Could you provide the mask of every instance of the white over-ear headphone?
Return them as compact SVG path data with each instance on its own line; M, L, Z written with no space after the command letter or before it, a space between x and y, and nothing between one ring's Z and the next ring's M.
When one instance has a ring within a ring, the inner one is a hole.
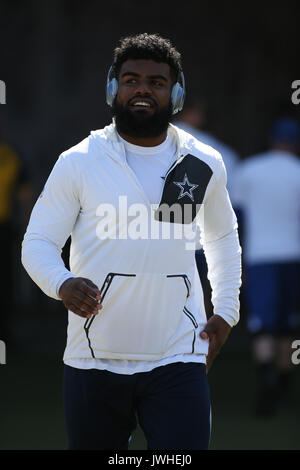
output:
M176 82L173 86L171 94L172 109L172 113L175 114L182 110L184 103L186 91L185 90L185 82L184 75L182 71L180 71ZM107 76L106 91L106 101L109 106L112 106L118 90L118 81L114 74L114 70L112 65L109 69Z

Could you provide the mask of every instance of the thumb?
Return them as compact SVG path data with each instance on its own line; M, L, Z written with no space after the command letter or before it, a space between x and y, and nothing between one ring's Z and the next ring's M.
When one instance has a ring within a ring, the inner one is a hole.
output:
M200 332L200 337L203 339L209 339L210 335L213 333L213 329L209 323L209 321L205 326L201 333Z
M207 331L205 330L204 330L200 333L200 337L203 339L209 339L209 336Z

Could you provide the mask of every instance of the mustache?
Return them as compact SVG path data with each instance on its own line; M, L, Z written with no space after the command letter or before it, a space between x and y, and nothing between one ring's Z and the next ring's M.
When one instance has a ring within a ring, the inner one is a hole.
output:
M133 97L129 100L128 99L127 105L131 105L131 103L135 100L140 99L141 101L143 100L151 102L154 106L157 106L157 104L156 100L151 97L145 97L138 95Z

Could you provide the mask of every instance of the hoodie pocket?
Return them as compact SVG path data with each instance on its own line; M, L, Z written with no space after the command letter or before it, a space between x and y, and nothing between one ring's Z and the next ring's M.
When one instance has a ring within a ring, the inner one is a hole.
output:
M141 274L109 273L104 280L101 290L103 307L99 314L86 321L84 326L92 357L103 357L131 359L141 358L150 360L160 358L167 350L171 339L182 326L183 314L186 302L191 290L191 284L186 274ZM189 313L189 318L194 317Z
M183 309L183 313L186 319L190 322L188 327L188 333L189 337L191 334L191 339L190 337L189 341L191 345L191 350L188 352L194 353L194 347L196 336L196 330L199 326L195 317L192 313L186 306L186 303ZM187 304L191 293L191 283L187 275L185 274L178 274L176 275L170 275L167 277L181 277L183 280L186 286L187 291L186 302ZM180 338L180 332L182 332L184 336L187 332L186 328L182 328L178 333Z
M178 277L182 278L186 286L187 290L187 300L190 296L191 288L191 283L187 275L185 274L178 274L174 275L167 275L167 277L172 278ZM188 317L193 324L194 328L197 328L198 326L197 322L194 316L185 306L183 309L183 313Z
M137 276L135 274L113 273L108 273L100 289L101 295L101 302L103 307L104 300L107 293L115 276L133 277ZM91 350L92 357L95 358L94 351L92 347L90 338L89 333L90 328L92 324L96 317L97 316L92 316L91 318L87 319L84 325L84 328L88 342L90 350Z

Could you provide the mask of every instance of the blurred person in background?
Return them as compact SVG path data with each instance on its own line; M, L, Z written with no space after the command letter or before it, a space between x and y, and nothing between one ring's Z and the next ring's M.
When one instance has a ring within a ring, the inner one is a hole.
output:
M26 165L19 153L17 153L13 147L3 140L0 135L0 231L1 253L1 289L2 305L0 319L0 340L8 341L12 339L11 323L14 304L14 274L15 262L14 249L18 240L24 232L29 219L30 212L32 208L33 189Z
M251 337L253 359L256 366L258 385L257 390L256 413L265 416L273 414L280 403L287 403L291 398L291 383L293 368L291 357L292 352L291 345L299 326L299 314L297 310L297 297L300 285L300 161L297 155L300 148L300 125L295 119L288 117L281 117L276 120L271 128L269 140L270 149L266 152L249 157L241 164L236 172L232 196L233 202L241 211L244 222L243 259L246 268L244 282L248 314L247 324Z
M231 193L232 182L234 177L234 172L239 162L239 157L236 151L206 130L207 124L207 103L203 100L196 98L192 97L187 98L184 108L179 115L175 123L175 125L192 135L197 139L207 145L219 151L222 156L226 170L227 182L226 186L230 197ZM211 301L211 287L207 275L207 265L204 253L200 242L200 238L199 236L195 254L197 266L203 289L207 313L212 314L213 308ZM237 213L237 217L239 221L239 215L235 208L234 208Z
M239 157L236 151L211 133L206 130L207 114L207 104L202 100L190 97L185 104L184 108L179 115L177 120L175 122L176 126L184 130L205 144L210 146L218 151L222 156L225 165L227 177L227 189L230 196L231 192L231 188L235 170L239 162Z

